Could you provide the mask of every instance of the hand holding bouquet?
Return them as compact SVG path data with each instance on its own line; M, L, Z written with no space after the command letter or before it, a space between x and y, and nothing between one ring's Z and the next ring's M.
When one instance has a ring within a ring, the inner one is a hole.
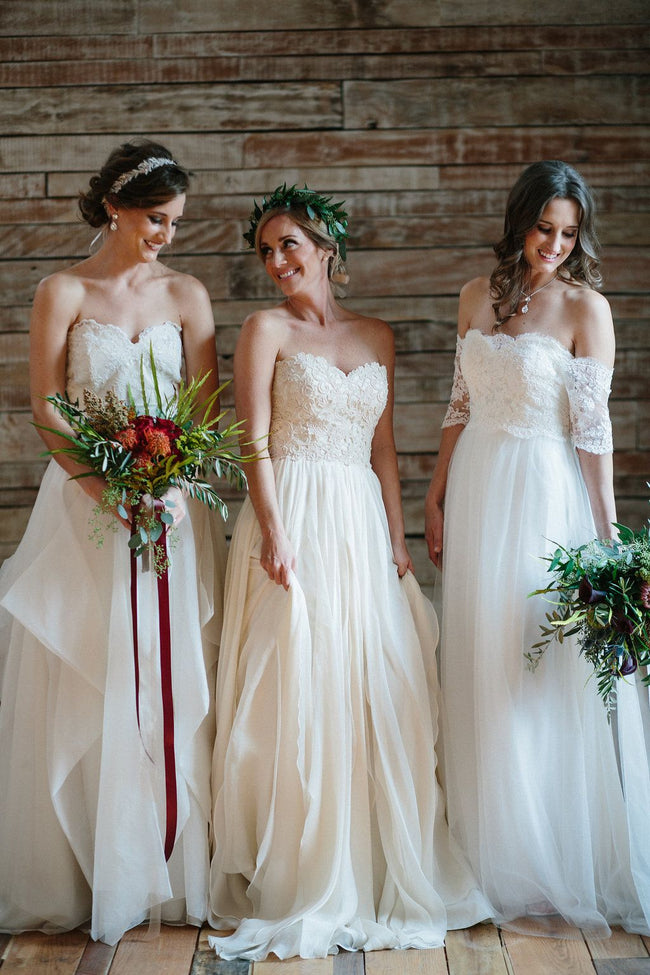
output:
M129 545L137 557L157 543L165 527L173 524L174 519L161 500L173 488L218 510L226 520L228 510L209 477L213 474L240 488L246 487L246 479L240 465L248 458L240 456L238 442L241 423L234 422L219 432L218 425L226 414L213 415L222 386L201 405L199 394L207 376L181 384L174 394L163 399L158 384L153 353L150 349L150 363L155 393L155 404L148 403L145 386L144 365L141 361L141 397L144 409L138 413L132 394L124 402L110 392L103 398L85 389L83 408L60 394L48 397L48 401L65 418L71 429L70 435L46 427L69 442L49 452L54 455L62 452L90 470L74 477L100 475L107 481L100 509L114 512L133 525Z

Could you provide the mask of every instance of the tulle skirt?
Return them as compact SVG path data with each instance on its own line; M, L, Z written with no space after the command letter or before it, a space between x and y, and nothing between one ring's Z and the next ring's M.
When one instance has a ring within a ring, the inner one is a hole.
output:
M168 809L165 785L156 573L138 571L140 727L136 715L133 639L126 528L106 532L101 549L88 536L93 503L54 461L47 469L26 533L15 555L4 564L0 578L1 617L5 668L0 715L0 930L38 929L49 932L88 925L93 938L115 943L126 930L148 918L200 924L206 917L209 861L210 765L214 734L213 685L220 628L225 542L219 517L193 501L171 544L170 598L177 830L174 851L166 864L163 848Z
M575 450L567 443L544 438L523 439L470 424L459 438L451 463L446 495L441 646L441 687L445 707L442 732L449 821L501 923L535 917L542 934L544 917L558 913L572 924L606 936L610 923L647 934L650 917L650 845L647 841L650 795L648 768L648 690L635 683L620 684L618 713L610 726L588 664L579 654L574 637L549 647L535 672L529 671L524 653L542 637L539 627L550 607L543 597L526 598L551 580L542 557L561 545L582 544L596 534Z
M282 518L297 555L297 567L288 593L270 581L260 564L260 533L252 506L246 501L233 535L226 586L226 607L217 692L218 729L214 765L214 831L216 850L211 872L211 923L221 929L238 928L233 936L211 940L222 957L260 959L267 955L317 957L339 950L441 946L448 926L468 926L490 914L459 851L448 836L441 793L436 781L435 729L437 720L436 617L410 572L400 581L392 557L379 483L370 467L282 459L274 465Z

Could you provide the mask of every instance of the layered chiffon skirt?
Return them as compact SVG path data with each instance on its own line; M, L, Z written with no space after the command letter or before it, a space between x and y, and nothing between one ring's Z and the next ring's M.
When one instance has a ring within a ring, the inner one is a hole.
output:
M147 919L199 924L206 919L209 862L210 766L214 734L213 686L221 622L225 543L220 518L192 501L187 515L174 532L170 548L170 602L177 828L173 853L166 863L164 845L168 809L164 768L158 601L155 573L138 570L139 668L139 725L136 712L135 671L127 530L116 523L117 531L105 530L102 548L88 538L93 501L52 461L46 472L26 533L15 555L6 562L0 576L0 596L4 666L0 715L0 931L35 929L51 932L87 925L93 938L115 943L127 929Z

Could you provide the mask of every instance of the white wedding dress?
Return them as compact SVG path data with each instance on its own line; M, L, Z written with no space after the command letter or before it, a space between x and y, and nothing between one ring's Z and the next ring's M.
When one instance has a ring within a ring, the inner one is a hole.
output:
M646 934L650 917L650 781L648 773L648 688L619 681L619 709L614 719L620 750L620 772L613 733L587 662L579 656L575 637L549 647L535 672L529 671L524 655L541 637L539 626L550 607L543 597L528 598L528 594L548 584L547 563L541 560L559 544L573 547L595 537L595 527L575 447L598 454L612 450L606 400L612 373L595 359L576 359L553 337L530 333L515 338L470 330L458 344L454 390L445 424L466 424L452 455L446 492L441 633L441 687L445 710L442 726L445 783L450 827L465 851L500 924L533 914L543 932L543 917L558 913L571 923L605 936L611 923Z
M177 801L176 844L167 864L163 850L166 817L156 575L139 569L140 730L136 718L128 531L116 522L117 531L106 530L102 548L88 537L94 503L54 460L47 468L24 538L0 573L1 655L6 658L0 710L0 931L35 929L51 932L87 924L93 938L115 943L126 930L148 918L200 924L206 917L209 861L208 833L210 814L209 776L214 730L212 693L220 629L225 543L219 516L192 501L170 547L172 673ZM148 354L153 347L162 394L170 394L181 377L182 345L180 328L169 321L146 329L133 344L119 328L87 320L73 326L68 338L67 393L82 403L84 387L102 396L110 389L123 398L128 388L140 400L140 361L143 356L149 401L155 403Z
M469 926L490 915L459 850L449 839L441 793L436 781L436 617L410 572L400 581L394 564L379 482L369 463L373 430L386 405L387 379L384 367L372 361L346 374L321 357L300 353L275 364L270 444L281 514L298 561L288 592L272 582L260 565L261 533L250 500L246 501L235 528L228 565L225 616L217 689L217 736L213 772L215 853L211 875L211 924L222 930L237 929L232 936L210 939L221 957L259 959L267 955L316 957L347 950L441 946L447 928Z

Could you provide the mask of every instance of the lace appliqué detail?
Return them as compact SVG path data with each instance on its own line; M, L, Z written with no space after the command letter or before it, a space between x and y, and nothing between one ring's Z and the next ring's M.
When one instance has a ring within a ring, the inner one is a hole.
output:
M131 341L123 330L113 325L100 323L92 319L86 319L71 327L68 337L66 377L66 391L71 400L83 404L83 390L88 389L100 396L105 396L109 390L125 400L129 388L139 409L143 408L141 392L140 364L143 357L146 396L149 404L155 404L155 391L149 363L150 346L153 350L160 391L163 397L172 395L180 382L182 359L181 327L174 322L165 322L150 326L143 330L135 341Z
M449 405L442 423L442 428L459 424L466 425L470 417L470 398L469 391L462 372L460 359L462 348L462 339L457 336L454 364L454 373Z
M611 422L608 409L608 399L611 388L612 370L596 359L589 357L572 358L567 371L567 391L569 399L571 434L572 441L575 447L594 454L604 454L612 452L613 446Z
M516 337L500 333L487 335L471 328L462 341L461 362L471 401L471 425L483 426L491 430L502 430L518 438L544 437L556 440L567 440L570 434L569 409L566 387L566 364L572 361L571 353L553 337L536 333L525 333Z
M369 362L345 374L323 357L307 353L299 353L276 363L272 397L272 420L269 442L270 455L274 459L283 458L340 462L346 464L369 465L372 441L376 425L386 406L388 387L385 367L377 362Z

